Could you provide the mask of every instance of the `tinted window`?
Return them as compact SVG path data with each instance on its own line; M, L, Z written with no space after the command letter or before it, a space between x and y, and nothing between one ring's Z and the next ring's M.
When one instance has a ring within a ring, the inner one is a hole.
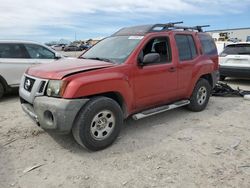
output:
M217 49L213 39L209 35L199 34L199 38L201 42L203 53L209 55L217 55Z
M28 58L27 54L22 45L18 44L14 44L15 43L11 44L0 44L0 58Z
M250 55L250 44L233 44L235 45L230 45L226 46L226 47L222 53L223 54L231 55L229 54L236 55Z
M35 59L53 59L55 58L55 54L53 52L42 46L34 44L24 44L24 45L28 52L30 56L30 58Z
M157 63L164 63L171 62L171 51L169 41L170 40L166 37L159 37L157 38L151 39L145 46L140 54L140 58L141 62L143 58L146 54L153 53L159 53L160 57L160 62Z
M177 45L179 56L180 61L191 60L196 56L197 56L197 51L196 49L194 40L192 36L190 35L176 35L175 38Z

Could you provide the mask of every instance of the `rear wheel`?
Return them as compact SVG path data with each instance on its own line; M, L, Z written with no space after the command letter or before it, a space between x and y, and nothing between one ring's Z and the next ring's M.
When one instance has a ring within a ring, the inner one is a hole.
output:
M0 99L3 97L4 93L4 88L1 82L0 83Z
M74 138L80 145L84 146L89 149L95 151L103 149L107 147L113 143L119 134L121 127L123 123L123 114L121 109L119 105L113 100L109 98L103 97L97 97L99 98L94 98L89 101L80 111L77 117L74 125L72 130Z
M190 103L187 107L191 110L197 112L201 111L205 109L209 100L211 92L211 87L209 83L206 79L200 78L195 87L191 97L190 99Z

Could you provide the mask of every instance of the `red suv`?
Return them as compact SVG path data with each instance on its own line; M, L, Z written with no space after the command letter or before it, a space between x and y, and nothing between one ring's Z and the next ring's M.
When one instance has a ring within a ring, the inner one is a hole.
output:
M101 41L83 54L77 59L63 59L58 62L29 68L23 76L20 88L21 103L23 110L45 130L54 130L58 132L68 133L72 131L74 137L79 144L91 150L100 150L112 144L119 134L124 119L131 116L136 120L178 107L184 106L193 111L200 111L205 108L209 100L211 90L215 85L219 77L218 70L218 59L217 50L213 40L209 35L203 32L201 26L191 27L178 26L174 23L148 25L123 28L111 36Z

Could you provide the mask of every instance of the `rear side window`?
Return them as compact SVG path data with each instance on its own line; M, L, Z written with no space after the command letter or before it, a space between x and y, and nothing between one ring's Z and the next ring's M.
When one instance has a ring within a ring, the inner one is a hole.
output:
M180 61L192 60L193 59L197 56L197 52L194 40L192 36L190 35L179 34L175 36L175 38L177 45L179 56Z
M198 35L201 42L202 48L203 53L207 55L217 55L217 49L213 39L208 35L202 34L200 34Z
M231 55L250 55L250 44L233 44L235 45L230 45L226 46L226 47L222 53L222 54Z
M2 44L4 43L0 44L0 58L28 58L28 56L25 50L22 45L18 44L11 43L7 44L9 43Z
M30 58L35 59L54 59L55 57L55 56L54 52L53 52L42 46L34 44L24 44L24 45L30 56Z

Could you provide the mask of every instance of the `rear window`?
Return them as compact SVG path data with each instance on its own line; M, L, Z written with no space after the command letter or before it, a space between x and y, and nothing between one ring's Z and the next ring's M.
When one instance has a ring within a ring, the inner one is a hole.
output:
M217 55L217 49L215 44L213 38L208 35L204 34L199 34L198 36L201 42L202 48L203 53L207 55Z
M233 44L235 45L230 45L226 46L226 47L222 53L222 54L233 55L250 55L250 44Z

